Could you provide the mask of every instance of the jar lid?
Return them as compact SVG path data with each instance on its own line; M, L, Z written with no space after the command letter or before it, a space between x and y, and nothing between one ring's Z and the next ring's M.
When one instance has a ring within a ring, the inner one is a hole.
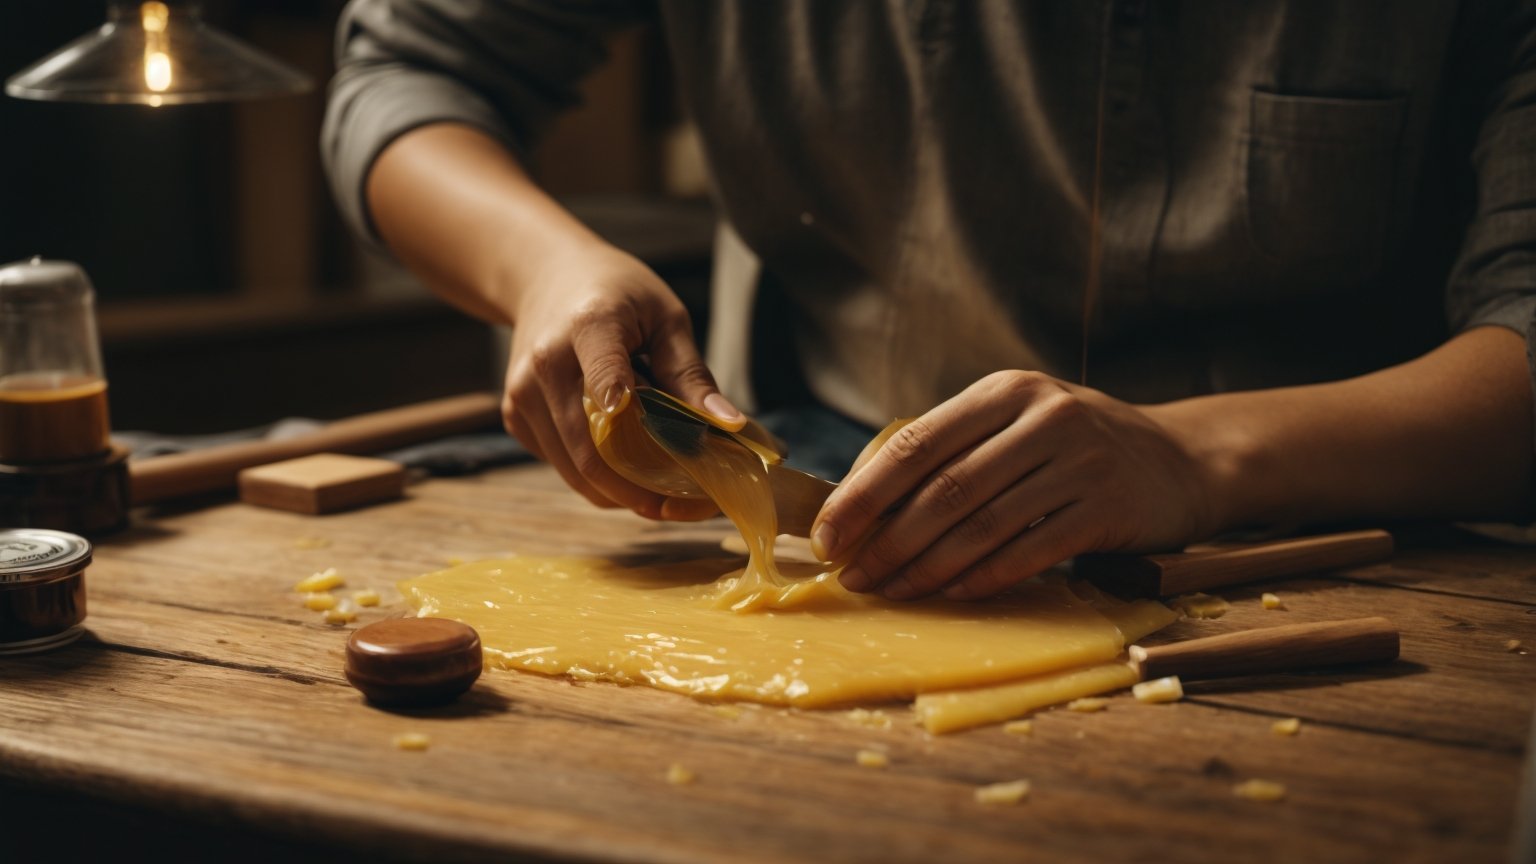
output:
M35 528L16 528L12 529L0 529L0 586L45 581L82 570L91 562L92 546L85 538L67 532Z

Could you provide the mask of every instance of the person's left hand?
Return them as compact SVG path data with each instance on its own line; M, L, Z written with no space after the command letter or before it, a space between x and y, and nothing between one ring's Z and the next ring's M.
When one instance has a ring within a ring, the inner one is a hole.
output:
M840 578L851 591L878 591L890 599L911 599L938 591L955 600L988 597L1077 554L1093 551L1172 549L1214 532L1217 527L1210 472L1174 434L1139 409L1094 390L1064 383L1040 373L1008 371L990 375L896 432L826 500L812 534L822 560L837 560L853 548L855 556Z

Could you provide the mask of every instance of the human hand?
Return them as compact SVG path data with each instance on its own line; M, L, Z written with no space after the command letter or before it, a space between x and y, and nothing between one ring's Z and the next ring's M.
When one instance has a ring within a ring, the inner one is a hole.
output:
M1037 372L1005 371L988 376L901 429L851 473L824 505L812 533L817 552L824 561L854 554L840 579L851 591L877 591L892 599L912 599L940 590L953 600L988 597L1077 554L1093 551L1174 549L1214 531L1218 523L1209 472L1172 433L1139 409L1094 390L1064 383Z
M602 459L592 441L582 401L583 385L603 409L611 413L621 407L636 381L631 358L645 358L656 385L729 424L744 425L745 417L721 395L696 346L685 307L658 276L638 260L606 244L587 244L569 253L552 256L535 274L516 309L502 411L506 429L536 455L553 465L570 486L599 507L624 506L648 518L682 520L707 518L716 512L712 501L669 498L642 488L619 476Z

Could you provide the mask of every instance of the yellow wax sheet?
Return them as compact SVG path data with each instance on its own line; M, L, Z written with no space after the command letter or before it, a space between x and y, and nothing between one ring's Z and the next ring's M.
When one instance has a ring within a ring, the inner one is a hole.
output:
M940 734L1013 719L1042 708L1129 687L1141 680L1138 674L1123 658L1112 662L1053 671L1013 681L919 695L914 704L914 711L920 723L931 733ZM1122 604L1085 583L1074 583L1073 588L1116 625L1127 643L1134 642L1174 622L1179 617L1178 613L1155 601L1141 599Z
M471 563L401 582L400 590L421 615L459 619L478 630L490 665L540 673L654 686L704 699L743 700L808 707L909 698L919 693L991 684L1114 660L1126 641L1115 623L1058 580L1032 579L1006 598L981 604L934 599L902 603L846 592L827 574L797 583L798 600L790 606L741 614L720 606L719 597L733 587L732 577L741 572L742 559L712 559L629 567L606 559L525 557Z
M1129 663L1111 662L1046 673L1012 682L969 689L919 695L914 704L914 712L927 731L938 734L1014 719L1037 709L1132 686L1141 679Z

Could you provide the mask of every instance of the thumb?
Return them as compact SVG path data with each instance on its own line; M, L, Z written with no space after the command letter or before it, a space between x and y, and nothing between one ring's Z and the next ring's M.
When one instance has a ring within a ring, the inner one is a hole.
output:
M713 376L699 354L686 314L684 313L660 331L650 347L650 366L658 387L675 395L691 405L707 413L731 430L736 430L745 425L747 418L719 390Z
M573 334L572 346L582 372L587 393L606 412L611 414L621 408L634 385L635 376L627 345L629 341L626 328L617 319L588 323Z

